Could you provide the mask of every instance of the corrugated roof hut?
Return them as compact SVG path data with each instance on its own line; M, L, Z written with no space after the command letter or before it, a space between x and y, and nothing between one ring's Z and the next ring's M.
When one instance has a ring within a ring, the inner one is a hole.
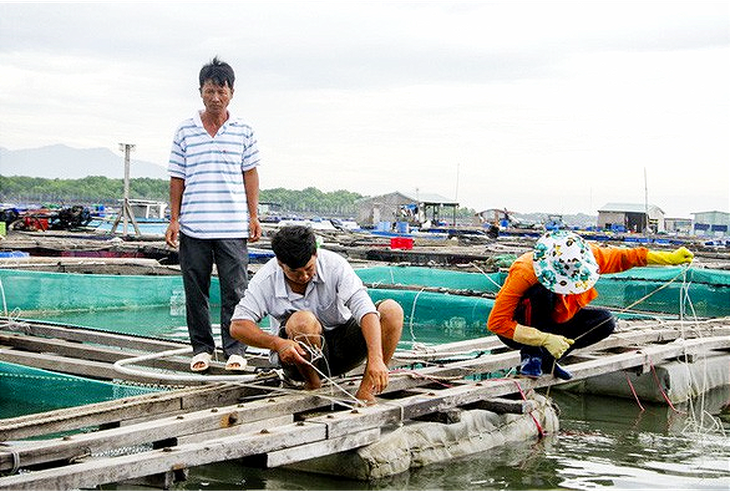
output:
M693 232L698 235L718 236L727 236L730 229L730 213L719 211L708 211L704 212L692 213L693 217Z
M411 225L420 226L428 222L436 226L441 220L454 224L456 212L459 206L458 202L437 194L425 193L419 193L415 196L410 194L396 191L391 193L374 197L363 198L357 202L357 222L364 226L376 225L382 222L406 222Z
M622 203L608 203L598 210L598 218L597 223L600 228L610 230L617 232L644 232L648 230L654 232L665 232L664 211L657 206L653 205Z

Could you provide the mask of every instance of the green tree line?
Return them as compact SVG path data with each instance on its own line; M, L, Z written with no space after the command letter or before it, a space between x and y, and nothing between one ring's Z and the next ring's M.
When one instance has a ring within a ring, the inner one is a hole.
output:
M0 176L0 201L12 203L57 204L63 206L69 206L79 204L94 204L117 205L123 196L124 184L123 179L114 179L101 176L89 176L79 179L54 179L17 176ZM324 192L312 186L301 190L293 190L282 188L276 188L260 191L259 202L276 204L283 211L305 215L318 214L316 215L355 216L357 208L356 202L365 196L358 193L342 190ZM131 178L130 183L130 197L135 198L169 202L169 180L145 178ZM461 217L470 217L475 211L463 208L457 213Z

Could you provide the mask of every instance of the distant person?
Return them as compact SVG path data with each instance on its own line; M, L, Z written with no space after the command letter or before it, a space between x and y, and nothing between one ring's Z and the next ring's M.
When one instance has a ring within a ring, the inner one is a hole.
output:
M344 374L366 361L365 372L355 397L363 402L372 403L375 395L383 391L389 383L388 366L400 339L403 323L403 310L398 303L390 299L374 304L362 282L348 262L337 253L318 248L313 229L303 226L285 226L272 237L271 245L276 257L271 259L254 275L246 292L236 309L231 326L231 335L245 344L270 350L274 363L280 364L289 378L303 382L307 390L321 387L321 374L329 377ZM270 332L265 332L257 325L268 315L271 323Z
M166 233L166 244L176 248L179 238L179 256L186 298L186 320L193 351L190 369L195 372L208 370L215 347L210 316L210 289L213 264L216 265L220 286L221 307L220 326L224 354L227 359L226 370L243 371L246 365L245 352L246 346L229 335L230 318L248 283L248 259L247 242L255 242L260 239L262 231L258 218L259 178L258 174L259 154L253 129L243 121L231 115L228 106L233 96L235 75L231 66L216 57L199 71L199 91L205 108L182 122L175 133L169 163L171 217Z
M529 377L539 377L545 372L565 381L573 376L555 362L574 349L589 346L609 336L616 327L614 318L608 310L586 306L599 295L594 287L601 274L614 273L649 264L676 265L692 262L693 254L683 246L672 252L654 251L641 247L631 249L590 245L581 237L569 231L559 230L545 233L536 243L533 251L523 254L512 265L505 281L497 296L488 320L488 327L509 347L520 350L521 357L520 374Z

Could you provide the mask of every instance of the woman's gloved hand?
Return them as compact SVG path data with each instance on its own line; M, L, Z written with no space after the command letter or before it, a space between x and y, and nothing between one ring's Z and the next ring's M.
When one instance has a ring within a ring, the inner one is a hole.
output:
M535 328L518 324L515 328L513 340L517 342L532 346L541 346L548 350L552 356L558 359L567 351L575 341L559 335L543 332Z
M658 251L649 250L647 254L647 264L664 265L677 265L692 262L694 254L685 247L681 247L672 252Z

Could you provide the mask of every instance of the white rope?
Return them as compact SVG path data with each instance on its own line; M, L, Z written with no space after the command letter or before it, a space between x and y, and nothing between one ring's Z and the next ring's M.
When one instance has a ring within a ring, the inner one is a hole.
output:
M694 378L692 370L687 369L690 388L696 388L698 393L699 407L695 407L694 397L689 398L687 404L689 408L689 416L682 432L684 434L696 434L703 436L715 432L720 432L724 438L726 433L720 419L710 414L706 409L706 394L708 390L708 377L707 358L706 354L701 354L702 370L702 380L698 381ZM659 291L667 287L681 276L682 280L679 293L678 302L679 326L680 336L676 341L680 343L686 339L686 333L687 321L684 317L689 314L691 328L703 323L709 323L714 320L699 320L695 311L690 294L691 283L687 277L689 265L685 265L677 275L658 288L628 306L619 312L626 312ZM684 359L679 362L689 366L689 354L685 352ZM695 335L701 338L703 333L698 329L694 329Z
M1 278L0 280L0 291L2 295L2 298L3 312L5 316L8 316L8 312L6 299L4 286Z
M27 330L31 327L28 323L23 321L18 321L21 312L19 308L16 308L4 317L7 318L0 322L0 327L16 327L23 328L25 333L27 334Z
M409 330L411 335L411 339L414 344L416 341L415 334L413 328L413 324L414 316L418 298L425 289L425 287L418 292L414 298L411 311L409 323Z
M192 352L192 347L185 347L183 348L175 349L118 360L113 365L114 369L123 374L166 381L181 382L197 382L230 381L252 381L259 376L255 374L239 375L216 375L172 374L131 368L126 366L142 362L176 355L180 355Z
M309 351L309 360L305 359L306 363L310 366L323 378L331 384L331 394L334 394L334 388L337 388L358 404L360 404L359 400L335 382L331 376L331 371L328 359L324 356L324 350L326 339L321 335L298 334L294 338L304 350ZM313 363L321 359L326 366L327 374L323 373ZM330 400L352 409L354 407L332 397ZM321 346L319 347L310 343L310 338L319 338ZM306 340L303 343L302 339Z
M409 361L422 361L445 358L471 355L482 350L478 349L462 350L437 350L422 343L414 343L413 348L409 351L398 351L394 354L394 358Z
M496 286L498 290L500 290L502 286L495 281L475 263L471 261L471 265L473 266L481 273L491 282Z
M690 387L697 388L698 392L699 408L695 408L694 398L689 398L688 404L690 417L688 420L683 432L704 435L710 433L719 433L725 438L726 433L721 421L718 417L714 416L706 410L706 394L708 390L708 367L707 354L701 354L702 372L702 381L696 381L693 376L693 372L689 370L687 372L690 382ZM685 338L684 329L684 314L688 311L693 321L693 325L699 323L690 294L690 283L687 279L687 270L685 268L682 287L680 290L680 312L682 316L680 319L680 327L682 330L682 337ZM686 353L683 363L689 365ZM697 329L697 336L701 338L703 334Z

